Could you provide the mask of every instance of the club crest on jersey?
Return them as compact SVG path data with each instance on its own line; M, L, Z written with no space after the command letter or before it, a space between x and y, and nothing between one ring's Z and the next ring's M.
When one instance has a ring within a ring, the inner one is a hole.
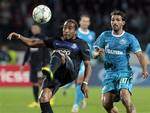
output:
M125 45L127 42L127 40L123 39L122 39L118 42L122 45Z
M75 49L76 47L77 49L77 45L75 43L73 44L72 44L71 48Z

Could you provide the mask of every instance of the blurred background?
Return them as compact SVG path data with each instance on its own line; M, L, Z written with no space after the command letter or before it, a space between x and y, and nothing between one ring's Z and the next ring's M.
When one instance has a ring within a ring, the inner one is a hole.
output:
M81 14L86 13L90 14L91 20L91 24L90 29L96 32L96 38L105 30L110 29L110 12L114 9L119 9L125 11L127 14L128 19L127 22L127 31L135 35L138 39L144 52L150 40L150 12L149 14L150 8L150 0L91 0L0 0L0 88L0 101L5 94L1 92L9 93L4 87L21 86L30 86L29 79L29 66L27 66L22 74L19 70L19 67L22 62L24 54L27 49L25 46L18 41L15 40L9 41L6 38L10 32L16 32L28 37L30 37L31 33L30 29L33 22L32 15L32 11L34 7L40 4L44 4L50 7L52 11L52 18L48 23L41 25L43 31L46 35L50 37L55 38L61 35L61 27L63 23L66 19L72 18L78 21ZM101 58L94 63L93 68L92 76L90 81L90 85L99 87L103 78L102 76L104 72ZM131 55L131 62L135 72L134 83L139 86L150 86L150 79L144 81L141 77L141 70L135 57ZM9 113L5 109L7 105L2 109L3 101L0 104L0 113ZM100 94L99 89L94 90L98 97ZM92 105L100 106L92 101ZM13 112L11 110L10 113L18 113L17 110ZM141 113L150 113L150 108L148 112L138 112ZM141 111L145 108L139 108ZM21 89L17 89L17 93ZM31 112L33 113L33 111L28 111L28 113ZM10 88L9 91L13 91ZM26 88L25 91L29 91ZM89 113L87 109L86 113ZM56 110L57 113L60 112ZM139 90L137 87L137 91ZM22 112L18 110L20 112Z
M150 6L150 1L148 0L142 0L138 1L134 0L81 0L73 0L75 1L67 0L0 0L0 40L2 44L5 43L3 42L8 43L6 40L7 35L11 32L14 31L25 35L29 35L29 31L31 26L33 22L32 15L32 11L34 7L40 4L44 4L49 6L51 9L53 13L53 17L50 22L44 25L43 25L45 33L50 36L58 36L59 30L60 30L60 26L65 20L69 18L73 18L78 21L81 14L85 12L89 13L91 17L92 22L91 26L90 26L92 30L96 32L97 36L104 30L108 29L110 25L109 21L110 19L110 12L114 9L119 9L123 10L127 13L128 17L128 31L129 31L134 34L138 37L142 45L143 50L150 39L149 37L150 33L150 21L149 23L150 17L150 12L149 14ZM16 46L13 46L13 48L18 49ZM12 42L10 45L13 44Z

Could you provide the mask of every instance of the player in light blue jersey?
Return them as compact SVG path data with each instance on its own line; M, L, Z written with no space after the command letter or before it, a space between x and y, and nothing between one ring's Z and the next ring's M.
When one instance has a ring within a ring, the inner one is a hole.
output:
M77 31L77 37L78 37L83 40L87 42L90 48L91 52L92 55L93 48L93 44L95 41L95 32L92 31L88 29L90 25L90 16L86 14L82 14L84 15L81 15L80 20L79 22L80 26ZM83 62L82 62L80 66L80 70L78 76L79 74L77 81L76 79L75 92L75 97L74 104L72 108L72 113L77 113L79 110L79 106L82 106L80 107L85 108L86 106L86 102L83 94L81 90L81 84L83 79L84 71L85 73L85 68Z
M103 51L104 55L104 65L106 72L104 76L103 86L102 91L102 102L103 106L107 112L108 113L119 113L117 109L114 105L114 102L117 101L121 100L126 109L126 113L136 113L135 107L134 106L131 100L132 79L132 69L130 68L129 61L129 56L130 52L134 52L137 57L141 65L143 72L143 78L147 78L148 77L147 66L139 43L135 36L129 33L124 30L126 20L126 16L125 15L122 11L116 10L111 13L111 24L112 30L110 31L105 31L99 36L94 45L94 46L96 50L94 54L94 58L102 54Z
M150 44L149 42L146 48L145 52L149 59L150 61Z

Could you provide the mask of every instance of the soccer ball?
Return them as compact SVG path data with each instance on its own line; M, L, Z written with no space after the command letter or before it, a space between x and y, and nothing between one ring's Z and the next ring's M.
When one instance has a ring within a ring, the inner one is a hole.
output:
M39 5L37 6L33 9L32 16L35 22L42 24L47 23L51 18L52 14L50 8L45 5Z

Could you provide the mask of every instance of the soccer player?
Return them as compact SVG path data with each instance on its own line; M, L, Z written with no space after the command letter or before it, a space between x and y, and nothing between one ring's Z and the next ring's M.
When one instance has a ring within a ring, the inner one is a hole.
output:
M93 48L93 44L95 41L95 33L93 31L89 30L90 22L90 16L87 14L82 14L80 17L79 26L80 24L80 26L77 31L77 36L81 39L87 42L90 48L90 54L92 54ZM85 108L86 106L86 102L83 94L81 90L81 82L82 84L85 68L83 62L82 62L80 66L80 70L78 74L79 74L77 81L76 79L75 92L75 97L74 104L72 108L72 113L77 113L79 110L79 106L82 106L80 107Z
M141 65L143 72L143 78L147 78L148 76L147 67L144 56L143 54L139 43L135 36L125 31L126 18L125 13L119 10L116 10L111 13L111 24L112 30L108 31L104 31L98 38L95 43L94 46L96 50L94 56L95 57L99 56L100 55L104 52L105 55L104 60L105 61L104 65L106 72L104 78L102 92L102 98L101 98L103 106L107 112L108 113L118 113L118 111L113 102L121 100L125 108L127 113L136 113L136 110L131 100L132 78L133 74L129 64L129 56L130 52L134 52L137 57Z
M146 47L146 48L145 52L148 58L148 64L150 64L150 43L148 43Z
M50 67L51 68L43 68L42 71L43 73L46 77L43 82L42 90L40 96L40 105L42 113L53 113L52 109L49 103L49 101L59 88L60 87L73 81L77 78L80 66L81 61L83 61L85 66L85 70L84 77L81 88L83 93L85 97L88 97L88 82L91 72L90 55L89 48L86 42L76 37L76 31L78 27L77 23L74 19L69 19L64 23L63 28L63 36L58 39L50 39L46 40L34 39L30 39L19 34L12 32L8 37L8 39L13 39L11 38L17 39L21 41L26 45L32 47L42 47L44 46L53 49L53 52L51 56Z
M30 80L32 84L33 94L34 98L34 102L33 102L27 106L33 108L33 107L37 107L39 106L38 101L38 97L40 85L42 81L43 78L41 72L41 68L46 66L49 65L50 59L50 53L48 48L42 47L44 48L28 48L25 54L23 62L21 68L22 69L25 63L28 61L28 60L30 56L30 69L31 67L30 72ZM40 26L40 25L35 23L35 24L32 25L31 30L32 35L31 38L38 38L43 40L48 38L48 37L42 34L42 30Z

